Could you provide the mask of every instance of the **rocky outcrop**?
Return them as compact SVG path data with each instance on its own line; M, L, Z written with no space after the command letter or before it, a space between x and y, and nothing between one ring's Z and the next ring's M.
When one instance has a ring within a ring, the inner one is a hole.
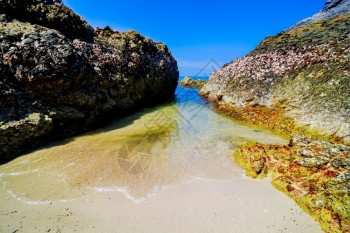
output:
M244 57L237 59L226 65L212 74L207 84L201 89L200 93L215 101L224 108L230 108L235 116L243 119L245 114L252 121L258 115L253 112L264 108L268 111L279 112L286 118L290 119L290 127L280 122L272 123L269 118L257 120L268 127L288 134L294 131L303 131L307 129L325 137L329 137L350 143L350 91L349 77L350 79L349 58L350 15L349 10L345 13L328 20L315 22L302 27L294 27L275 36L266 38L257 48ZM331 10L348 4L350 0L334 1L339 4ZM329 11L325 10L321 12L327 13Z
M106 28L93 30L83 19L58 2L29 0L25 1L0 0L0 160L10 159L28 150L44 144L52 140L64 138L81 133L104 124L108 121L123 116L143 107L166 101L172 98L177 85L178 75L177 64L167 47L161 43L156 43L134 31L130 31L123 33Z
M62 34L70 38L91 39L94 35L94 30L84 19L77 15L70 9L61 5L56 5L60 1L39 0L23 0L19 1L13 0L2 0L0 3L0 14L6 14L6 16L16 19L23 22L29 22L33 24L39 25L59 31Z
M348 0L327 0L327 1L322 11L309 18L303 20L297 23L294 27L303 27L308 25L309 24L319 21L323 21L334 18L335 17L340 14L344 14L349 11L350 7L350 1Z
M195 80L187 76L179 83L179 84L184 87L193 88L201 88L205 85L206 81L204 80Z
M327 2L324 9L318 14L275 36L268 37L246 56L235 60L213 73L205 86L200 90L200 94L217 103L218 109L241 121L268 128L291 137L291 142L289 146L273 145L265 145L253 142L240 146L233 156L238 164L245 168L247 175L253 178L263 178L269 172L274 186L294 199L301 207L318 221L325 232L350 232L349 160L350 150L350 48L350 15L349 0L332 0Z
M310 214L318 221L325 232L336 233L349 232L350 228L350 200L348 195L350 187L350 160L349 156L350 152L350 146L338 145L323 140L311 139L301 135L296 135L292 138L289 146L275 145L267 145L256 143L252 143L242 146L235 152L234 157L237 163L246 169L246 174L251 177L256 178L263 178L269 173L272 179L272 183L275 187L295 200L304 210Z

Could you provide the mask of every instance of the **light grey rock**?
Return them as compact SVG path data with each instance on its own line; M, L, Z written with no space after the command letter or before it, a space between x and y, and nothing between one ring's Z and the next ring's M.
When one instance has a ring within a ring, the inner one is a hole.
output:
M293 120L296 125L305 127L314 131L318 131L320 136L335 136L347 143L350 143L350 95L349 70L350 46L349 42L350 32L350 17L349 0L329 1L324 11L320 12L324 21L320 24L309 25L312 21L298 26L266 38L252 51L245 56L234 60L212 73L208 81L200 90L200 94L217 103L229 112L231 107L233 115L237 113L236 109L242 109L249 107L263 106L271 109L277 107L285 112L284 116ZM314 20L319 20L318 15Z
M292 27L296 28L299 27L303 27L307 25L318 21L322 21L330 19L340 14L344 14L350 10L350 0L327 0L327 1L323 9L318 13L311 17L305 19L299 22L295 25Z

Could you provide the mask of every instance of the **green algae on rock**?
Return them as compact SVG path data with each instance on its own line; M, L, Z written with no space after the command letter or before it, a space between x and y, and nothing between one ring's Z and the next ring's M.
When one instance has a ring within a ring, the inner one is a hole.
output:
M273 145L269 145L251 142L241 146L237 150L233 155L237 163L245 169L247 175L253 178L264 178L269 173L272 178L272 184L279 190L285 193L292 198L308 213L318 221L325 232L350 232L350 182L349 163L350 147L339 144L333 144L327 141L298 135L294 135L289 146Z
M178 79L178 65L165 44L156 43L134 31L130 31L123 33L106 28L93 30L84 20L62 4L50 4L54 1L42 1L34 0L24 1L0 0L0 156L0 160L11 159L26 151L44 144L52 140L64 138L84 132L104 124L108 121L123 116L141 108L167 101L173 98ZM38 114L39 120L27 119L31 114Z

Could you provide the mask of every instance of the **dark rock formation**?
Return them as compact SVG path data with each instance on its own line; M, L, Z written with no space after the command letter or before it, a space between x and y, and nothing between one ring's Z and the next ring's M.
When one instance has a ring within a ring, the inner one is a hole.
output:
M331 11L339 13L332 18L294 27L275 36L264 39L257 48L244 57L237 59L226 65L212 74L207 84L201 89L200 93L217 102L238 118L248 121L254 118L258 121L252 123L264 124L273 129L281 129L282 133L295 133L294 129L299 129L299 134L303 130L313 131L322 136L332 138L350 143L350 85L349 81L350 75L349 59L350 15L349 8L343 13L350 0L330 1L321 14L327 14ZM291 120L282 122L271 122L277 118L258 116L266 113L282 116Z
M31 0L24 1L6 0L0 0L0 156L1 160L13 158L23 152L41 145L55 139L65 138L89 130L105 123L109 120L123 116L143 107L166 101L172 98L177 85L178 75L177 64L165 44L156 43L134 31L123 32L113 31L109 28L93 30L83 19L64 6L58 4L48 5L41 1Z
M205 85L206 81L204 80L195 80L187 76L179 83L179 85L190 88L201 88Z
M30 22L28 23L39 25L56 30L67 37L72 38L89 39L91 40L94 35L94 31L92 27L87 24L85 20L68 8L62 5L53 4L58 1L23 0L19 1L13 0L0 0L0 14L4 14L8 17L24 22Z

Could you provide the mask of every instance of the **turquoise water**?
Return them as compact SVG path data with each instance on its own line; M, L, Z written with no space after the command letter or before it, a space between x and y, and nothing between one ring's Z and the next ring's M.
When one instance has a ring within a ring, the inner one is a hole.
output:
M8 191L12 196L29 204L42 204L56 202L66 202L80 198L92 192L121 192L128 198L135 202L142 202L157 194L162 188L195 179L225 180L242 175L243 171L235 164L231 156L237 146L251 140L263 143L288 144L287 140L268 131L240 124L217 112L209 102L199 96L196 89L187 89L179 86L176 91L176 100L166 104L143 110L128 117L118 120L103 128L93 132L66 140L59 144L38 150L0 166L0 180L4 189Z

